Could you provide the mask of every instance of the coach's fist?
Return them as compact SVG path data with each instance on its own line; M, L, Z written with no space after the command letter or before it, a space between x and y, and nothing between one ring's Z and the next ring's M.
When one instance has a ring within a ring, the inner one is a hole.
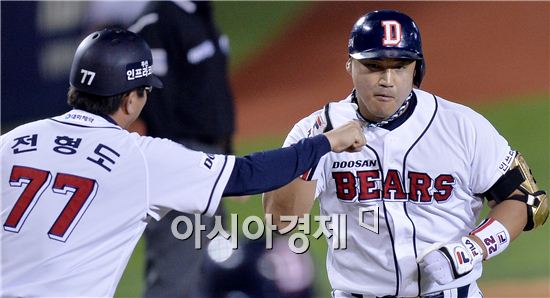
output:
M350 152L357 152L361 151L362 147L366 145L366 139L359 121L351 121L346 124L339 127L323 134L328 138L330 143L332 152L338 152L336 153L345 151Z

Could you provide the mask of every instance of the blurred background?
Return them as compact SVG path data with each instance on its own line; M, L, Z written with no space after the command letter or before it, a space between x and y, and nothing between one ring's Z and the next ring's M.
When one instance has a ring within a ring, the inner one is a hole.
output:
M347 42L349 31L357 18L369 11L379 9L398 9L416 19L422 34L427 71L422 88L445 98L469 105L487 117L514 148L524 153L541 187L548 190L550 186L549 162L550 22L550 2L324 2L213 2L215 17L221 31L229 36L231 81L235 97L237 123L236 146L239 156L257 150L279 147L294 123L330 101L335 101L347 96L352 85L344 67L347 56ZM1 131L5 132L22 123L59 114L67 110L68 74L76 46L84 36L106 23L129 24L143 8L144 2L88 1L1 1ZM500 256L485 264L481 286L489 297L550 297L550 228L548 223L544 228L523 235ZM119 298L140 296L143 277L143 245L140 241L116 293ZM314 297L330 297L330 287L325 270L326 242L322 239L311 239L314 269ZM227 201L228 212L238 212L240 221L248 215L262 215L261 198L257 196L246 202Z

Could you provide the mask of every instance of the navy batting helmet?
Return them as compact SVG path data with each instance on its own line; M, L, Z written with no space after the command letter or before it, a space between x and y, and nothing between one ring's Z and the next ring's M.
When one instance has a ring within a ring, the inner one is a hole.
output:
M80 91L101 96L111 96L123 93L142 86L151 86L162 89L162 82L152 73L152 56L150 48L144 40L135 33L121 29L104 29L89 35L81 42L76 51L70 73L70 85Z
M367 14L358 19L354 25L351 32L348 45L349 55L353 58L359 60L363 59L386 58L400 58L417 60L413 83L419 87L425 72L425 63L422 50L422 44L419 29L417 25L412 18L401 12L393 10L379 10Z

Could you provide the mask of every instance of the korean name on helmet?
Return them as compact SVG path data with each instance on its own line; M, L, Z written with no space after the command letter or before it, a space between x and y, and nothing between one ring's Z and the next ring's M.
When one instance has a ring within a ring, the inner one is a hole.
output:
M150 48L144 40L135 33L121 29L104 29L95 32L86 37L77 48L73 61L70 74L70 85L80 91L101 96L111 96L123 93L142 86L150 86L162 89L162 82L152 73L152 56Z

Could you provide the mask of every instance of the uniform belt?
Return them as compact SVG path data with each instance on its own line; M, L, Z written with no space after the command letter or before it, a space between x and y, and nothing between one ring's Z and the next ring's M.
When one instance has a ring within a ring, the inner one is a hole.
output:
M457 292L456 296L453 295L453 297L460 298L468 298L469 287L470 285L469 284L464 286L456 288L456 292ZM451 290L445 290L437 293L433 293L426 295L420 296L420 298L444 298L451 297L451 295L445 295L445 292L449 292ZM368 298L373 296L363 295L364 294L351 293L351 296L357 298ZM397 298L397 296L385 295L387 296L375 297L378 298ZM453 290L455 289L450 289Z

